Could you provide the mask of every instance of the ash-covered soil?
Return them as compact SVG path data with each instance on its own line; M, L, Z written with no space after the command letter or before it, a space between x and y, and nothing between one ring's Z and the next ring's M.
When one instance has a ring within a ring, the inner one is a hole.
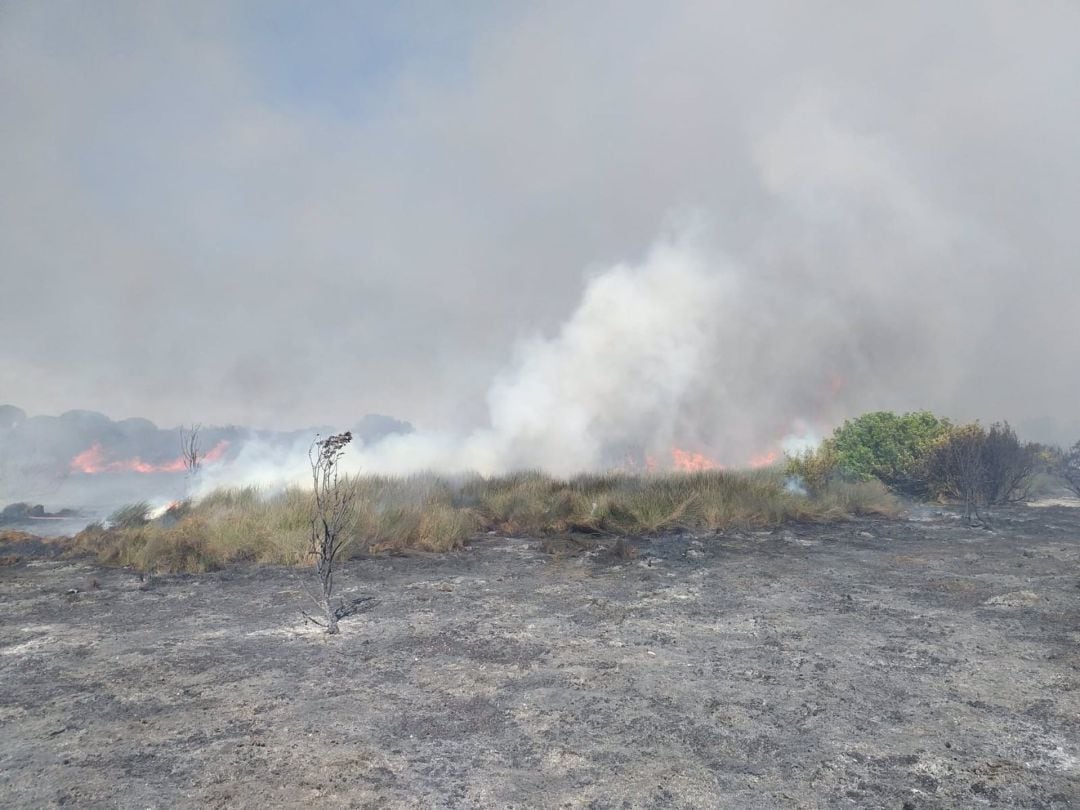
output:
M1080 807L1080 508L1021 508L997 515L993 531L965 527L953 515L937 512L895 521L873 520L704 537L675 536L639 541L636 559L545 554L533 540L484 538L460 554L360 560L346 566L339 580L345 596L373 595L366 612L345 621L337 639L315 634L299 620L307 601L294 570L248 568L140 581L139 574L19 548L23 560L0 568L0 807L98 807L783 808Z

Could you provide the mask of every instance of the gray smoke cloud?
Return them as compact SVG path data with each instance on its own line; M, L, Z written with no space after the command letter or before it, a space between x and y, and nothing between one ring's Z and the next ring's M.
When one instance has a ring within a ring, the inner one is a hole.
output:
M86 408L168 424L196 421L290 428L306 424L349 424L363 412L389 413L415 423L418 433L361 449L355 463L369 469L548 467L558 471L607 465L622 452L662 454L675 444L736 463L868 408L931 408L959 418L1043 420L1038 438L1068 439L1077 427L1080 221L1080 108L1070 103L1080 66L1080 11L1074 3L816 4L618 3L476 4L466 15L444 3L393 11L242 3L8 3L0 11L0 308L0 398L38 414ZM252 449L251 474L285 465Z

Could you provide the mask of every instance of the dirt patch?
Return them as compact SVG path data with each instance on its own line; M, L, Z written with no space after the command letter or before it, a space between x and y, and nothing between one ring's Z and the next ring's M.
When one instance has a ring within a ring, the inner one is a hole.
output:
M635 540L617 556L583 542L543 552L535 540L486 537L462 553L350 562L339 579L344 596L374 595L365 612L342 623L342 636L328 640L300 620L306 601L297 571L239 567L203 576L144 577L84 560L52 557L53 548L22 540L19 563L0 568L0 807L171 807L793 807L1076 807L1080 780L1080 509L1051 507L996 514L992 531L971 529L946 512L920 513L917 520L873 520L711 536L683 535Z

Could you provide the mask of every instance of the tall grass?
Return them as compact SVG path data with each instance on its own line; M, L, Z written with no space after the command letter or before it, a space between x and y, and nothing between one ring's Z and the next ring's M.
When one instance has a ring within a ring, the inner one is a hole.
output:
M410 550L442 552L462 547L472 535L485 531L527 536L557 536L575 533L597 533L620 537L680 531L714 531L726 528L767 527L787 521L831 520L854 514L893 514L897 502L878 484L837 484L810 498L787 491L782 474L773 470L738 473L715 471L638 476L621 473L581 475L571 479L555 478L534 470L492 478L472 477L454 482L431 474L407 477L361 476L344 481L356 491L356 508L346 530L345 555ZM76 547L94 552L105 562L161 571L205 571L233 562L296 565L307 563L313 497L308 490L296 487L269 494L250 487L215 490L197 501L174 505L159 520L145 520L146 504L135 504L111 527L92 526L77 537Z

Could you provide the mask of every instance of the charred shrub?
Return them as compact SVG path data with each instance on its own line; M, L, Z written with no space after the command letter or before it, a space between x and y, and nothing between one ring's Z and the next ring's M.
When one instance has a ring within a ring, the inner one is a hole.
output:
M1057 465L1057 473L1068 485L1076 495L1080 496L1080 441L1078 441L1068 450L1063 452Z
M985 474L985 488L984 497L987 504L996 505L1020 502L1029 498L1031 479L1037 465L1037 449L1032 445L1021 443L1007 421L993 424L986 433L983 451Z
M934 494L959 501L964 505L965 518L978 517L983 508L1022 501L1028 497L1032 478L1037 462L1037 447L1020 443L1015 433L1007 423L996 423L987 429L976 423L955 428L936 442L928 455L924 467L927 484Z
M986 473L984 461L984 450L987 433L978 423L956 428L936 442L928 456L924 467L928 483L936 494L963 503L965 520L978 516L984 495Z

